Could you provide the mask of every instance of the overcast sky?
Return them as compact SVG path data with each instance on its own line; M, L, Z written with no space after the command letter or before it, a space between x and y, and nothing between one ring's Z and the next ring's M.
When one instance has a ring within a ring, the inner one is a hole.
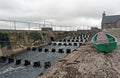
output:
M54 24L59 25L70 25L93 26L100 26L101 22L102 15L103 11L106 11L106 15L116 15L114 14L120 15L120 0L0 0L0 18L5 19L10 19L15 20L26 21L39 22L45 19L45 20L52 21Z

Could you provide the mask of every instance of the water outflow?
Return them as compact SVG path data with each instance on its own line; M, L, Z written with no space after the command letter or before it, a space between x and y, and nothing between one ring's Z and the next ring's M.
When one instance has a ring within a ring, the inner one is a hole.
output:
M1 57L0 60L0 78L34 78L38 75L43 72L47 69L52 65L56 63L61 59L65 57L66 55L70 53L74 50L79 47L87 41L89 37L89 35L82 35L77 37L73 37L69 39L58 40L60 41L58 42L52 42L52 44L45 46L42 47L29 49L29 51L19 54L15 56L9 57Z

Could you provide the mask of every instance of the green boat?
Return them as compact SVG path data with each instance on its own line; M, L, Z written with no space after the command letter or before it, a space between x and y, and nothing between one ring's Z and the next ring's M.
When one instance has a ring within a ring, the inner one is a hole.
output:
M98 34L98 33L94 35L92 39L92 43L93 45L98 51L106 53L110 52L115 49L116 49L117 45L117 41L116 37L113 36L113 35L106 33L105 34L108 39L108 41L106 42L96 42Z

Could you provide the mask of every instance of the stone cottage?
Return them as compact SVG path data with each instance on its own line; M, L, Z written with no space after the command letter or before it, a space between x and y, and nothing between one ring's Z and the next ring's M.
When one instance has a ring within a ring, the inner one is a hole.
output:
M102 29L109 29L116 28L120 28L120 15L116 15L106 16L105 11L102 16L102 22L101 23Z

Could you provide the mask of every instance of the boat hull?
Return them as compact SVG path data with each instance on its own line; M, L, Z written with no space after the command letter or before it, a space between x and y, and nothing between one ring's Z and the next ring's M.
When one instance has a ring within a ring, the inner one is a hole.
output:
M113 36L109 34L106 35L110 37L108 38L113 38L115 40L104 43L97 43L95 42L97 35L97 34L93 36L92 41L93 46L99 51L102 52L106 52L107 53L113 51L115 48L116 50L117 44L117 39Z

